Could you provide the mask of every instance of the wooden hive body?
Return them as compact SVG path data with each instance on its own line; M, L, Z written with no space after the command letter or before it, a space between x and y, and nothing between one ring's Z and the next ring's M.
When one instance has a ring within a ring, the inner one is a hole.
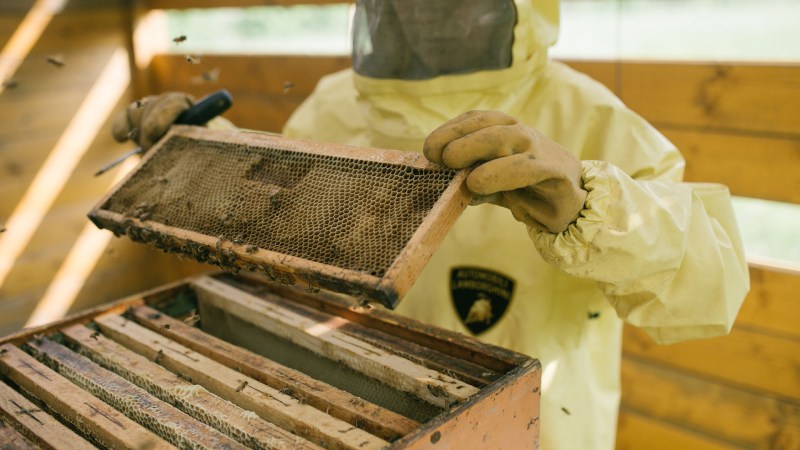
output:
M56 448L223 448L394 449L439 448L537 448L541 367L537 360L457 334L418 323L381 309L356 306L342 297L274 283L257 276L218 273L192 278L54 323L0 339L0 441Z

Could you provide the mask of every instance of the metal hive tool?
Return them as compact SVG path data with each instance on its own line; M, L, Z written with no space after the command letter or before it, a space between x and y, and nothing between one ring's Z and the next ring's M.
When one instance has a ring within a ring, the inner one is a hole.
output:
M88 216L98 226L138 242L149 243L167 252L176 253L235 272L242 270L263 272L273 280L287 284L306 283L309 290L324 288L395 307L469 200L464 183L465 173L430 163L421 154L289 139L267 134L215 130L177 125L149 153L133 172L107 195Z

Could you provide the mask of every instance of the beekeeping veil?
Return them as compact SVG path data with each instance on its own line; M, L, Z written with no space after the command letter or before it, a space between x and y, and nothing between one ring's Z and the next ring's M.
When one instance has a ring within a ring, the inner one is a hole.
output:
M353 28L353 67L358 74L375 78L391 78L411 80L429 79L441 75L505 68L511 66L513 34L517 16L514 0L357 0Z

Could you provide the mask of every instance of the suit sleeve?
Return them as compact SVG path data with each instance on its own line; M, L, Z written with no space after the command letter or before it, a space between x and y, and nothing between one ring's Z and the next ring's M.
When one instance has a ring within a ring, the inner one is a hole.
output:
M696 184L654 180L636 181L609 162L583 161L584 186L589 192L581 217L564 232L557 234L532 231L532 238L544 258L574 276L595 280L622 319L643 329L657 342L666 343L725 334L729 332L749 287L748 270L727 187L716 184Z

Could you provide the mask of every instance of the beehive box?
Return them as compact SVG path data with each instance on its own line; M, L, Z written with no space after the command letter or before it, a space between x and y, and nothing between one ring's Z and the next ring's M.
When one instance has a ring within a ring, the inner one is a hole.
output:
M273 283L252 274L217 273L192 278L48 325L0 338L0 441L22 448L148 448L389 449L537 448L541 365L537 360L454 333L418 323L379 308L364 308L341 296Z
M140 242L231 271L258 271L281 283L302 283L311 289L323 288L378 302L392 309L407 291L448 230L469 202L470 195L464 184L466 173L428 162L422 154L392 150L341 145L280 137L266 134L206 129L201 127L173 126L168 134L151 149L141 163L90 212L89 217L99 227Z

